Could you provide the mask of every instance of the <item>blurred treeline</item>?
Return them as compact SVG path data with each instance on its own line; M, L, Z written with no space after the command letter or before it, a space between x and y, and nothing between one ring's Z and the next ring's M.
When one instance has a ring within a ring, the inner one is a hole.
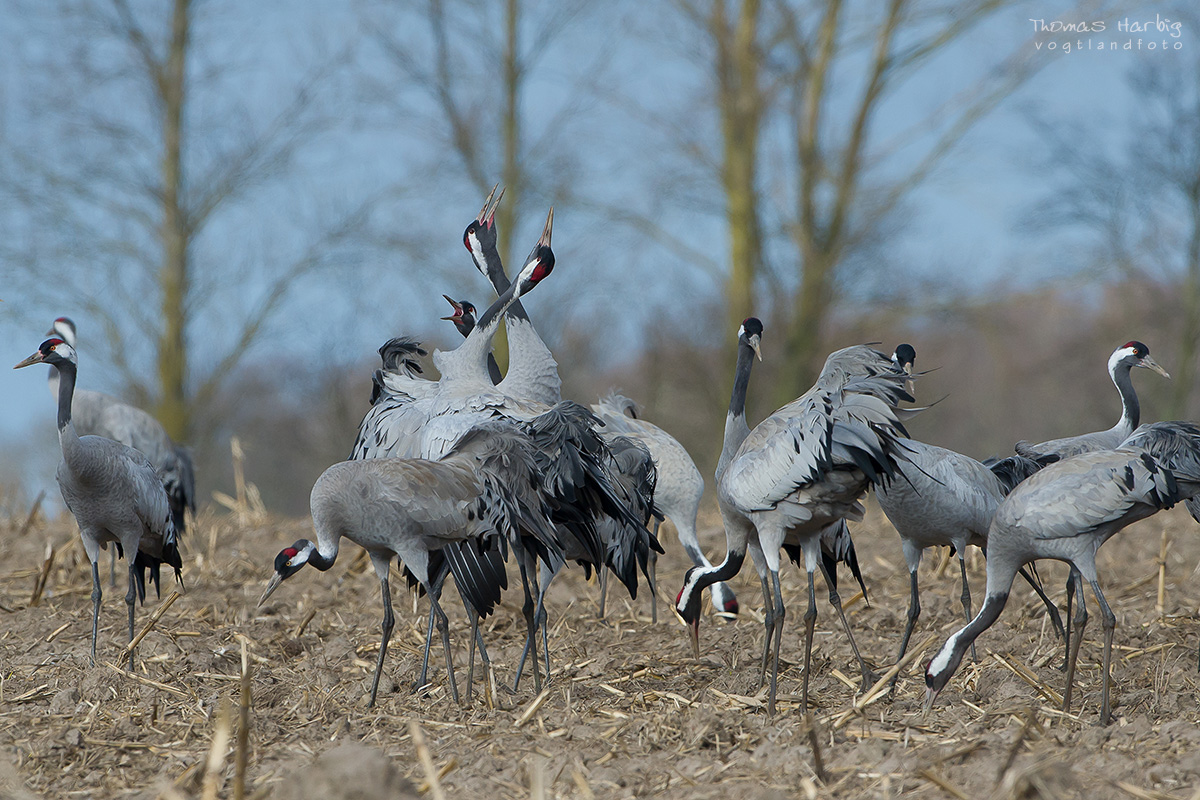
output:
M1027 18L1088 19L1148 10L1182 20L1190 38L1200 25L1189 5L1032 3L1013 0L676 0L655 4L585 0L360 0L347 4L205 0L14 0L0 40L0 249L6 334L25 355L52 317L68 313L80 324L81 385L115 392L154 412L173 436L195 447L202 496L230 484L229 437L240 436L248 474L272 509L301 514L314 477L347 454L367 401L375 348L391 335L417 335L432 346L455 346L440 293L486 305L492 297L460 244L460 233L497 181L507 191L497 218L504 261L513 271L553 203L558 270L526 304L561 365L565 396L585 402L617 388L687 445L707 476L719 450L736 324L751 313L765 320L764 357L750 388L754 419L805 390L827 352L851 342L911 343L918 349L920 402L941 401L911 425L914 436L978 456L1007 452L1013 443L1111 426L1120 408L1104 369L1109 352L1131 338L1145 341L1176 380L1137 373L1145 418L1197 416L1195 365L1200 334L1200 90L1194 39L1183 51L1125 58L1109 71L1117 127L1082 120L1055 97L1072 91L1066 59L1036 46ZM0 480L23 480L57 454L46 436L12 458ZM972 249L1000 229L1007 244L1002 255ZM993 207L987 177L1006 177ZM992 234L971 232L970 207Z

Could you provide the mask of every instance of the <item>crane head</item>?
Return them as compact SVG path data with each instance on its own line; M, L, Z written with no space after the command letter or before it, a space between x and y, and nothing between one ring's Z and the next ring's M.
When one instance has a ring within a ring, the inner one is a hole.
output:
M38 363L45 363L53 365L59 365L66 363L77 364L77 359L75 351L72 346L60 338L51 338L44 341L36 352L14 366L14 370Z
M470 301L466 300L455 301L448 296L443 294L444 298L450 303L454 310L452 315L440 318L452 322L463 337L468 336L475 326L477 309Z
M541 236L527 258L517 278L518 289L517 296L522 296L532 289L535 285L550 274L555 264L555 257L551 247L551 239L554 211L551 207Z
M685 575L684 583L676 598L675 605L676 612L688 627L694 656L699 659L699 628L701 612L702 587L698 585L702 567L691 567Z
M486 275L483 254L485 250L497 248L497 232L494 221L495 213L504 194L504 189L500 189L500 194L496 196L497 184L488 196L483 207L475 219L470 222L464 232L463 239L464 245L472 255L478 269Z
M1171 375L1151 358L1148 346L1138 340L1132 340L1116 350L1110 358L1110 372L1118 363L1125 363L1132 367L1140 367L1149 369L1169 379Z
M274 563L275 571L257 605L262 606L268 598L283 581L300 570L308 561L315 547L309 540L300 539L291 546L283 549L277 556Z
M76 325L69 317L61 316L54 320L52 325L45 335L51 337L56 337L61 339L74 347L76 338Z
M745 319L739 329L738 336L739 342L743 342L748 346L752 348L759 361L762 361L760 345L763 330L763 326L760 320L754 317L750 317Z
M914 393L914 382L912 378L913 371L916 356L915 349L911 344L901 344L896 347L892 356L892 363L910 377L905 382L905 390L911 397Z

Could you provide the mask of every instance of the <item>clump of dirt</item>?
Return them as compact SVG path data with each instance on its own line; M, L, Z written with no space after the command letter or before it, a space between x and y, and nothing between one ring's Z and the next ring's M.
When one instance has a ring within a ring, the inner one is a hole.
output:
M354 743L346 743L325 751L310 764L281 780L272 796L280 800L416 800L418 795L412 783L405 779L391 759L378 749Z

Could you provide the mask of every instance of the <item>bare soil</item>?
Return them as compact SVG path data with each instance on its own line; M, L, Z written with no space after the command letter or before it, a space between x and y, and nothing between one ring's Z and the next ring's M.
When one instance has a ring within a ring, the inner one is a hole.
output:
M478 682L472 704L457 706L449 698L440 649L433 650L430 688L413 694L427 609L392 580L398 618L377 708L365 707L382 618L378 583L363 552L348 542L331 572L304 571L287 581L261 610L256 605L278 550L312 530L306 520L248 519L205 513L185 544L185 591L138 647L136 674L123 672L124 584L105 589L97 667L88 666L91 578L71 520L5 522L4 570L0 578L0 798L233 797L243 643L247 648L251 684L245 797L408 797L401 781L385 791L389 762L360 767L382 752L398 774L432 797L412 731L427 741L427 754L447 797L581 797L753 798L762 797L1191 797L1200 778L1197 662L1200 538L1188 516L1176 510L1127 529L1100 552L1101 577L1118 620L1114 664L1115 722L1098 727L1100 618L1093 613L1080 657L1075 707L1065 715L1053 697L1063 690L1062 651L1035 596L1018 585L999 623L979 639L979 664L966 663L926 717L921 664L962 621L956 565L938 572L939 553L930 551L921 570L923 611L912 644L930 647L902 673L897 692L864 705L848 644L818 580L818 616L809 719L799 709L804 573L794 566L785 569L786 622L778 715L768 719L757 674L763 635L759 584L749 564L733 583L743 611L734 622L706 617L701 629L702 658L694 660L685 630L669 608L687 564L674 540L659 563L659 623L651 625L649 598L611 595L607 620L597 619L598 588L572 568L550 590L552 677L544 696L536 697L528 678L515 694L501 687L489 701ZM853 531L872 599L867 607L845 575L842 597L863 654L879 673L892 663L906 617L908 582L897 538L877 508ZM510 683L525 631L516 581L484 632L500 684ZM466 622L452 591L447 591L460 688L465 688ZM1165 531L1169 542L1165 564L1165 608L1157 610L1159 548ZM1041 573L1061 604L1065 568L1050 564ZM969 561L976 606L983 594L983 559L976 554ZM31 600L49 545L56 550L39 603ZM724 551L719 524L711 517L701 527L713 551ZM139 631L160 602L151 598L137 614Z

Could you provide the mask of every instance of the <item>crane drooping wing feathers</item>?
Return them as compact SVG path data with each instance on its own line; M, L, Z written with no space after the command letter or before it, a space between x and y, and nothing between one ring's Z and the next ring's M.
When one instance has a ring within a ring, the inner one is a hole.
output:
M602 537L607 543L607 564L633 597L637 596L637 570L639 566L649 580L648 561L651 549L661 553L662 549L656 538L646 527L652 516L658 515L653 500L657 476L653 459L645 445L630 437L618 436L607 440L611 450L617 488L624 504L641 522L637 526L609 517L603 518L597 522Z
M800 488L819 481L836 468L858 468L873 483L885 482L894 470L896 461L904 457L901 439L908 436L900 420L901 411L879 397L904 392L900 377L892 371L886 375L847 378L844 388L830 390L818 385L759 424L741 445L723 480L738 488L739 503L746 512L768 510Z
M511 424L499 421L473 428L459 440L446 458L470 459L482 482L478 512L484 520L490 535L512 543L518 542L549 563L562 563L562 554L551 519L552 510L543 492L537 457L532 441Z
M1104 529L1114 533L1132 522L1172 506L1182 498L1174 474L1148 453L1134 448L1085 453L1051 464L1016 487L997 510L989 538L989 545L998 528L1020 528L1032 531L1033 538L1041 540L1070 539Z
M372 391L370 402L373 406L382 395L389 391L386 381L388 373L411 379L419 379L423 372L423 368L417 358L426 356L427 352L418 341L409 337L395 337L380 347L378 351L383 364L382 370L375 371L372 378Z
M1194 519L1200 521L1200 489L1200 425L1183 421L1170 421L1142 425L1121 445L1122 449L1137 448L1150 454L1160 463L1172 471L1185 499L1185 505Z

